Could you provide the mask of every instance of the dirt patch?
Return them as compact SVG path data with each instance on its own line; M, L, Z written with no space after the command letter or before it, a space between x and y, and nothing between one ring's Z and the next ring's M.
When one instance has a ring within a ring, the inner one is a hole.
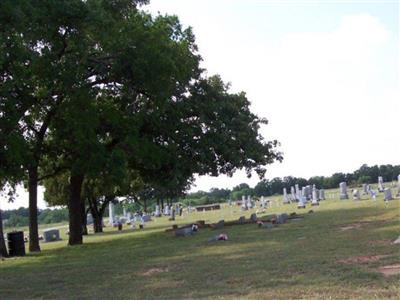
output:
M380 267L378 268L378 272L379 272L384 275L383 276L387 277L400 274L400 264L395 264L397 265L391 265Z
M168 267L153 267L155 268L151 268L141 273L138 274L141 276L150 276L156 274L162 273L169 272L169 271Z
M353 257L346 259L340 260L337 262L345 264L364 263L374 262L378 261L383 258L391 256L389 255L370 255L368 256L361 256Z
M386 222L387 221L359 221L361 222L357 222L349 224L344 225L339 227L340 231L346 231L356 229L358 229L364 226L372 224L378 225L376 224L382 224Z

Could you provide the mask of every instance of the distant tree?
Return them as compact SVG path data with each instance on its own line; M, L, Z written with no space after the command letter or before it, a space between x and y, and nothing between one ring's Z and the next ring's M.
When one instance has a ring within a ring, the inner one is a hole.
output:
M269 185L269 181L266 179L262 179L264 180L259 181L256 185L253 190L254 190L254 194L259 197L264 196L270 196L271 194L270 188Z
M232 189L232 192L239 191L245 189L249 189L250 187L249 185L245 183L242 183L236 186Z

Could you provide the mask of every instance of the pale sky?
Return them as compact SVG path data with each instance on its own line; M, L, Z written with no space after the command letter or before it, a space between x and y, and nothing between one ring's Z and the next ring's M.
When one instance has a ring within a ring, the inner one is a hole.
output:
M306 177L321 175L330 175L335 172L352 172L363 164L400 164L399 118L400 114L399 1L332 1L204 0L151 0L151 4L144 8L155 14L176 14L185 26L192 26L203 62L210 75L219 73L225 81L232 83L232 91L245 91L251 103L252 111L270 122L262 131L266 139L279 139L285 160L268 167L266 178L287 176ZM206 176L198 178L192 190L208 190L213 187L230 188L244 181L253 186L259 181L258 177L247 178L243 172L239 172L231 178L225 176L215 177ZM15 204L2 204L2 209L27 206L27 194L21 190ZM39 205L42 209L45 205L39 192Z

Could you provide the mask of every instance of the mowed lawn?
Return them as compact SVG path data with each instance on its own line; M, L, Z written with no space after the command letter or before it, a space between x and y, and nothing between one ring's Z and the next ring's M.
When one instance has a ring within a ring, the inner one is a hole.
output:
M392 200L386 208L381 193L377 200L365 200L361 201L329 199L322 201L319 207L307 206L307 210L298 210L294 204L285 206L275 203L268 213L295 212L305 215L303 220L291 221L272 229L259 228L254 224L226 227L222 230L202 229L195 237L177 238L164 230L175 224L185 224L195 220L214 221L236 219L243 214L248 218L253 211L242 213L239 207L226 207L220 211L195 213L188 216L178 217L176 222L169 221L164 217L147 224L145 230L135 231L126 228L121 233L109 227L104 234L85 236L85 245L68 247L65 240L53 243L42 244L43 251L38 254L30 254L22 258L10 258L0 262L0 299L239 299L398 299L400 294L400 275L385 276L377 271L380 267L400 264L400 245L391 244L400 234L400 200ZM228 234L230 241L208 242L209 238L221 232ZM308 213L311 208L314 212Z

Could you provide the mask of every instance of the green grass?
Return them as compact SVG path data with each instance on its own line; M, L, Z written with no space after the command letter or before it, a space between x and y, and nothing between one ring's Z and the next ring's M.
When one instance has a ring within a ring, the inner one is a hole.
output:
M84 246L66 247L65 228L62 228L64 241L42 244L43 252L20 258L11 258L0 262L0 299L201 299L350 299L398 299L400 275L384 277L376 271L379 266L400 263L400 247L390 242L400 235L400 200L394 200L385 208L381 193L377 201L367 200L361 201L329 199L329 198L318 207L313 207L314 213L308 214L309 207L305 210L297 210L295 205L278 206L276 201L268 213L283 212L295 212L305 214L304 220L292 221L270 230L258 228L255 224L226 227L222 230L215 231L204 229L194 236L185 238L176 238L164 230L175 224L183 224L202 219L208 222L235 219L242 215L250 216L253 211L242 213L239 207L225 208L220 211L194 214L178 218L176 222L171 222L164 218L158 218L142 231L133 231L129 229L120 232L108 227L103 234L86 236ZM388 255L375 262L344 264L337 261L365 255ZM207 242L208 238L220 232L228 233L229 242ZM358 228L342 231L341 227L358 222L365 222Z

